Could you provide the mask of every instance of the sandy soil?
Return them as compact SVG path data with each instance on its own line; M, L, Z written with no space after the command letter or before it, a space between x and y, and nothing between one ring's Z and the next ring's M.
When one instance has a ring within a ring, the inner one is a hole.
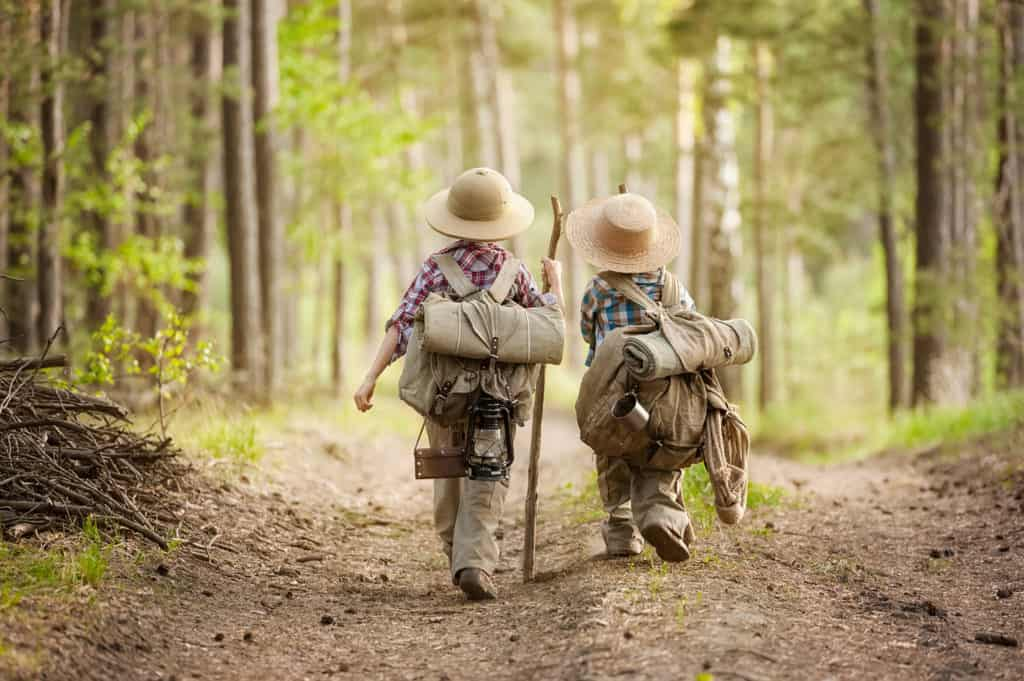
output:
M580 522L559 502L559 486L586 481L592 463L567 418L551 417L545 430L538 584L523 585L519 570L525 461L520 460L508 506L498 602L467 604L450 582L430 524L430 484L412 480L410 442L385 437L369 447L315 422L295 422L273 442L263 469L243 483L213 486L187 508L195 523L194 545L159 564L145 564L111 580L87 603L60 610L27 612L6 634L13 645L36 650L45 667L32 673L0 668L0 678L87 679L692 679L707 671L717 680L828 679L1024 679L1024 648L976 642L978 633L1024 638L1024 430L962 448L883 455L869 462L820 469L773 457L756 457L754 479L783 486L791 493L780 508L751 513L738 528L714 528L702 536L693 561L671 566L654 559L604 560L596 522Z

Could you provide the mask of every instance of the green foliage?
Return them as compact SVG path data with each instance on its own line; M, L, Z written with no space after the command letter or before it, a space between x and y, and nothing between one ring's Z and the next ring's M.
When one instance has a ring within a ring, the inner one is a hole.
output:
M291 233L311 257L321 250L326 233L322 209L325 202L343 202L356 206L375 195L420 200L426 178L412 174L401 152L435 126L434 122L403 110L396 97L376 98L355 80L343 81L339 79L337 0L313 0L295 7L279 27L281 100L273 115L282 130L301 130L310 146L296 155L286 154L283 159L284 172L295 177L300 192L299 205L294 207Z
M780 424L766 439L759 438L784 454L818 462L834 463L839 461L861 459L883 450L915 448L919 446L960 443L989 434L1005 431L1024 425L1024 390L986 395L964 407L934 406L902 412L888 420L883 417L873 418L870 422L873 427L852 438L840 424L833 432L843 435L830 437L828 429L816 433L812 413L802 414L790 412L786 418L780 418L777 424L793 423L792 429ZM853 425L858 429L865 427L858 422ZM815 433L808 437L794 433Z
M597 472L592 472L583 485L578 488L570 482L565 483L560 489L560 505L570 521L576 524L583 524L601 520L606 516L602 505L597 484Z
M103 538L94 519L90 516L84 520L79 545L73 548L53 549L41 549L29 545L5 542L0 538L0 613L15 607L26 598L39 594L59 594L69 592L72 588L83 585L98 587L109 570L110 558L114 545Z
M243 419L229 419L215 422L197 434L196 441L200 449L213 458L239 466L257 463L263 457L264 449L257 437L257 427L254 422Z
M172 311L166 314L164 324L151 338L144 338L139 333L122 327L111 314L92 336L92 347L85 356L83 369L75 373L76 382L83 385L106 386L114 385L116 381L115 369L120 366L127 377L144 377L158 397L160 431L166 437L166 418L165 401L184 390L195 373L200 370L216 372L221 368L222 358L215 354L212 343L208 341L189 344L189 324L184 317Z
M1008 430L1024 424L1024 390L1006 393L998 393L984 397L963 408L942 407L938 406L908 412L897 417L889 426L886 441L887 447L910 447L934 443L957 444L982 435Z
M682 488L684 502L691 520L697 528L707 531L713 526L716 516L713 489L705 466L701 463L685 470ZM602 520L605 516L597 483L597 475L594 471L582 486L578 487L566 482L560 490L560 505L572 523L581 524ZM762 483L751 482L748 487L747 507L751 510L776 507L784 501L785 493L782 488Z

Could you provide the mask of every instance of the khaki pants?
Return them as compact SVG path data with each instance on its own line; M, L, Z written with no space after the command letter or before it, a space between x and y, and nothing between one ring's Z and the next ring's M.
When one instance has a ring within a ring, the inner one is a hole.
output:
M630 457L608 457L596 455L596 465L598 476L598 485L604 508L609 515L603 524L603 532L607 546L610 552L628 547L631 542L640 540L641 535L648 536L651 529L658 528L668 530L667 534L682 540L690 523L682 498L683 470L661 470L642 467L631 463Z
M493 576L499 557L499 547L496 534L498 530L508 489L508 482L492 482L471 480L466 477L434 480L434 523L445 553L449 558L452 577L455 582L460 570L467 568L479 568ZM436 448L452 444L452 430L428 422L427 429L431 447Z

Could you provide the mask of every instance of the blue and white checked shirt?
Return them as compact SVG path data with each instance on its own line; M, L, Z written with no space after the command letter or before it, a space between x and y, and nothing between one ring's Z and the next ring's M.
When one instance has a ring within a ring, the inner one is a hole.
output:
M606 334L616 328L639 324L645 321L643 308L629 299L598 275L591 282L581 301L581 334L590 347L585 366L591 365L597 347L603 340ZM662 297L664 267L656 271L630 275L635 283L655 302L660 302ZM681 286L680 296L682 306L691 310L695 308L695 303L687 290Z

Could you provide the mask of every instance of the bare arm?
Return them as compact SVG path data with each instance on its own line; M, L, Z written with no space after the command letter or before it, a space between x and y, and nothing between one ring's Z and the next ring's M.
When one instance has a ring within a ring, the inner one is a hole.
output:
M390 362L399 343L399 331L395 326L391 326L384 337L372 362L360 386L354 394L354 400L357 408L364 413L373 407L372 400L377 381Z

